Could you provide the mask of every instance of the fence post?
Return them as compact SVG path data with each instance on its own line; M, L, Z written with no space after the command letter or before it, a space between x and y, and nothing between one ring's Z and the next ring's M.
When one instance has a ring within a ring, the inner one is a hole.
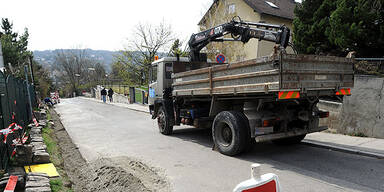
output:
M140 91L142 92L141 97L142 95L142 104L145 104L145 91Z
M33 119L33 112L32 107L31 96L29 88L28 77L28 68L26 64L24 67L25 73L26 83L28 98L30 113L30 114Z
M136 102L135 99L135 87L129 87L130 100L130 104L132 104Z
M5 67L4 64L3 57L2 48L1 41L0 44L0 71L3 72L4 72Z

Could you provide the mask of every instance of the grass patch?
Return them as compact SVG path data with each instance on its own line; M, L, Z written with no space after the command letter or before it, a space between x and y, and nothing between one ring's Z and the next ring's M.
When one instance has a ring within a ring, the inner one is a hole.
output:
M138 103L142 103L142 92L139 90L135 90L135 101Z
M43 128L42 129L42 135L44 142L45 143L47 147L47 151L50 155L50 159L51 161L55 166L60 176L56 178L50 180L51 190L54 192L70 192L74 191L70 188L72 187L68 187L63 183L70 183L70 181L64 169L63 168L63 158L62 158L60 150L55 136L54 129L51 128L51 124L47 122L47 125ZM52 119L52 117L49 110L47 112L47 119L48 121Z
M58 192L62 190L63 186L62 180L60 179L51 179L49 183L50 183L50 185L52 192Z
M359 133L354 133L348 134L349 136L362 137L366 137L368 136L361 132L357 132Z

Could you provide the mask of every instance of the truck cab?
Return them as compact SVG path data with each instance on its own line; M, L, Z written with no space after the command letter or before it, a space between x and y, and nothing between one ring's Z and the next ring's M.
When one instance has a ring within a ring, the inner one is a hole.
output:
M151 114L154 119L156 114L158 110L158 106L159 106L163 103L165 99L169 99L171 95L172 78L172 74L174 71L174 65L179 64L185 63L189 63L189 58L185 57L165 57L155 61L151 65L150 73L149 92L149 96L148 101Z

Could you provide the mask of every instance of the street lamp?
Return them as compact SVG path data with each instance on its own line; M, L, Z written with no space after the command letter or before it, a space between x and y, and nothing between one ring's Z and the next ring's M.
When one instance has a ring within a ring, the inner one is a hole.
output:
M88 70L89 71L88 76L88 80L91 88L93 85L93 83L92 82L94 82L95 78L94 75L92 79L94 80L92 81L91 81L91 77L89 76L93 73L90 73L95 71L95 68L91 67L89 67Z

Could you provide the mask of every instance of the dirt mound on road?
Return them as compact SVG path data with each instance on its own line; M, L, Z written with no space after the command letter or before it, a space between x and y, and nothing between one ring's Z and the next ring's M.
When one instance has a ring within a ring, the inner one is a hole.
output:
M169 191L168 184L164 178L158 175L156 171L144 164L140 162L130 159L126 157L116 157L114 158L107 158L101 159L89 164L90 172L83 170L85 176L87 174L90 176L87 179L82 181L87 187L86 188L90 191Z
M73 144L71 139L61 123L59 118L55 111L51 109L52 118L55 124L54 129L63 160L64 168L72 183L72 187L74 191L89 192L121 192L133 191L137 192L148 191L157 191L161 192L170 191L170 186L165 177L160 175L158 171L153 168L146 165L140 161L125 157L102 158L90 163L88 163L84 160L77 147Z

